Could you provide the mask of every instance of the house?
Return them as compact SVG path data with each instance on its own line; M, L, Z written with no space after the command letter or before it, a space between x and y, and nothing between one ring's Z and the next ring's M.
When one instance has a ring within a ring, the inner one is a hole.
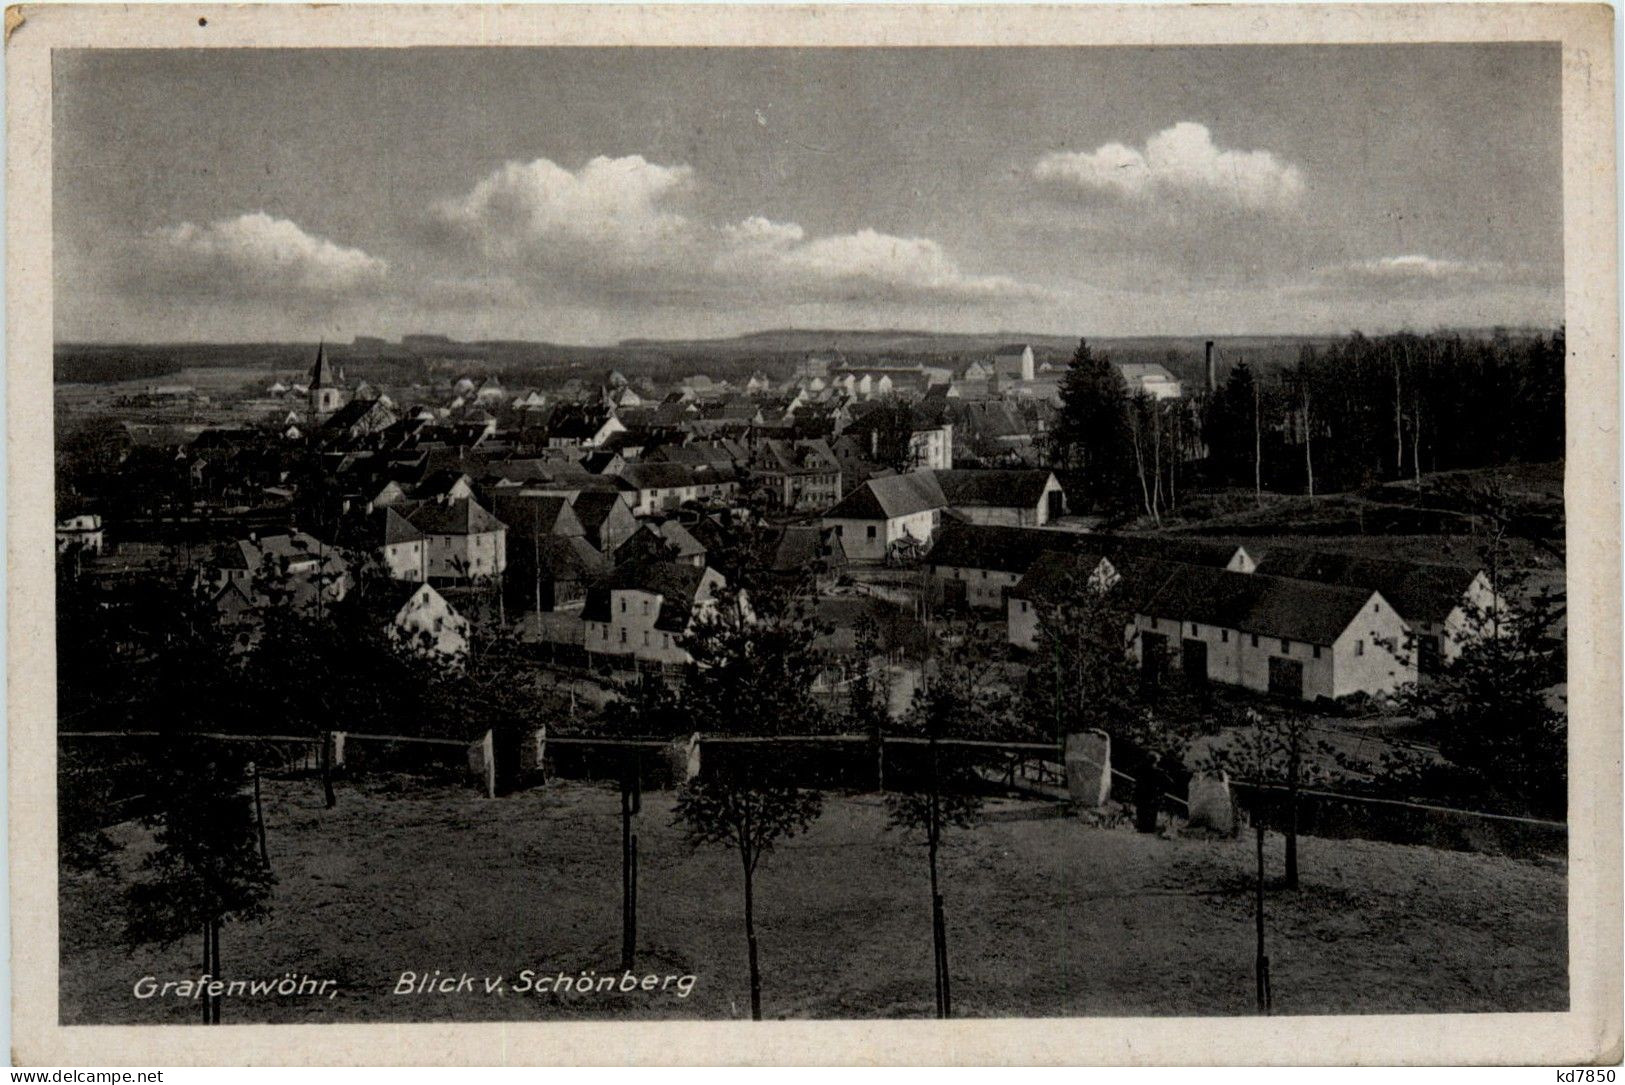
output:
M674 562L702 567L706 564L707 548L675 518L658 523L644 521L635 532L613 551L612 560L616 566L653 560Z
M1073 552L1088 549L1089 535L1043 528L997 526L951 521L944 523L927 559L934 576L944 584L944 601L948 606L965 605L978 608L1004 610L1006 597L1043 555L1053 552Z
M581 604L589 587L607 571L606 559L581 535L538 535L510 541L508 566L505 577L510 599L521 609L548 612L574 607Z
M1102 555L1085 551L1047 551L1039 556L1018 583L1009 589L1005 605L1007 638L1012 645L1029 650L1037 649L1042 607L1063 598L1080 587L1092 590L1107 590L1120 581L1118 570Z
M716 594L727 583L717 570L672 562L656 561L630 564L617 568L604 583L589 589L582 614L586 650L590 653L629 658L642 663L681 666L693 660L681 642L696 617L715 605Z
M1156 399L1176 398L1182 395L1182 383L1168 370L1159 363L1118 363L1117 366L1131 396L1143 394Z
M441 584L467 583L477 579L500 576L506 567L506 526L472 498L459 498L446 501L398 504L375 511L369 524L369 544L379 552L387 573L392 579Z
M1310 550L1273 549L1258 563L1258 573L1377 591L1392 604L1410 628L1415 642L1410 648L1421 674L1430 674L1457 658L1466 642L1483 633L1483 619L1494 612L1500 602L1485 572L1476 568L1438 563L1413 563Z
M582 525L587 540L596 550L607 554L616 549L638 529L638 523L627 503L618 492L583 490L571 497L571 508Z
M366 604L381 618L387 634L395 644L407 653L448 663L457 663L466 658L469 645L469 622L431 584L402 581L386 581L368 586Z
M286 603L300 610L315 611L344 599L352 585L349 564L339 549L303 532L262 536L252 535L221 547L202 576L218 601L220 591L228 584L236 584L255 608Z
M1001 384L1009 382L1031 382L1035 376L1035 363L1034 352L1029 344L1009 344L998 349L994 355L992 367L995 379Z
M1222 683L1297 701L1390 693L1417 679L1417 664L1404 650L1410 628L1380 592L1366 588L1337 586L1268 575L1235 573L1201 566L1179 565L1134 605L1134 649L1144 680L1155 684L1177 670L1189 684Z
M793 592L797 589L810 589L814 594L832 587L847 564L844 551L833 531L818 524L787 525L779 535L767 564L767 572L779 584Z
M380 399L362 399L357 397L323 418L320 432L323 440L328 442L347 443L354 442L389 429L399 421L398 416Z
M635 515L646 516L677 509L687 502L705 499L728 499L738 490L737 477L732 469L722 470L704 466L665 462L640 462L627 464L615 478L616 483Z
M940 521L945 500L932 472L923 471L873 478L862 484L825 513L821 523L832 531L850 562L879 562L894 558L917 556L929 543Z
M554 494L541 494L523 490L517 493L504 492L492 497L493 514L507 526L510 539L528 540L535 537L558 536L586 537L587 532L567 497Z
M558 410L549 420L547 430L548 448L597 448L614 434L624 432L627 428L614 413L597 414L576 410Z
M81 514L58 521L56 525L56 552L61 553L76 552L82 554L102 554L104 549L104 537L102 519L98 514Z
M430 583L464 583L484 577L500 577L506 566L506 526L472 498L459 498L446 501L425 503L408 513L408 521L424 536L424 579Z
M976 524L1013 526L1043 526L1065 514L1065 499L1063 489L1052 472L1039 469L963 469L933 471L946 505Z
M767 494L768 507L788 511L823 510L841 500L841 465L827 442L819 440L795 442L768 440L759 445L751 464L754 481Z

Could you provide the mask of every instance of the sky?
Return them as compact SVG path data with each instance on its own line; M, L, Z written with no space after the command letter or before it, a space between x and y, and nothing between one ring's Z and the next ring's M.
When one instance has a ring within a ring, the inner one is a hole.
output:
M54 57L53 214L56 339L62 342L300 341L414 333L602 344L629 337L711 337L770 328L903 328L1098 336L1280 334L1560 323L1563 314L1559 48L1546 44L1306 47L883 49L517 49L57 51Z

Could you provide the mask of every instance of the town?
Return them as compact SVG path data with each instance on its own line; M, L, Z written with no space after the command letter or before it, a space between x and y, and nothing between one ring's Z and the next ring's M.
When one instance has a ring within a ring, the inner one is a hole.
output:
M246 902L264 899L272 866L260 793L313 781L335 815L394 778L463 796L528 800L574 781L606 781L621 793L623 967L637 956L639 804L670 788L692 839L733 839L724 793L784 807L772 836L737 836L746 867L856 794L884 795L893 820L923 831L936 884L940 841L1011 808L1068 810L1096 831L1232 838L1247 823L1280 835L1288 885L1297 885L1298 832L1532 856L1561 851L1564 784L1561 693L1561 332L1234 344L1221 339L1108 344L1046 339L941 350L737 350L702 372L629 348L621 364L521 365L438 335L283 348L272 358L228 361L229 347L177 374L58 383L59 700L65 852L103 871L120 823L152 816L153 741L176 742L165 772L253 781L257 849L266 869L240 886ZM1477 443L1459 381L1490 367L1521 388L1559 372L1558 398L1496 405L1515 441ZM934 896L938 1016L949 1016L948 921ZM763 999L751 933L750 1012ZM205 946L220 968L218 920Z

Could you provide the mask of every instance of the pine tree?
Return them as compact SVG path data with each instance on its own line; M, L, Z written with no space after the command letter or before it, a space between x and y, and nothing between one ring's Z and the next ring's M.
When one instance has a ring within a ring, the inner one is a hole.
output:
M1051 439L1052 453L1059 466L1084 471L1086 492L1099 501L1113 503L1122 500L1132 480L1132 445L1129 430L1127 389L1118 370L1104 355L1096 356L1085 341L1081 339L1062 381L1060 393L1061 404Z

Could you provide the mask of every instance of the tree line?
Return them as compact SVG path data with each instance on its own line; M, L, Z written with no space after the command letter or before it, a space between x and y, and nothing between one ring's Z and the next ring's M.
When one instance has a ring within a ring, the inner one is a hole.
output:
M1561 459L1564 453L1564 330L1542 335L1467 337L1458 333L1398 334L1372 338L1357 333L1328 345L1304 344L1294 365L1266 367L1239 360L1214 392L1163 400L1132 394L1109 357L1081 341L1062 380L1060 408L1048 444L1054 466L1079 472L1085 494L1104 506L1139 507L1152 519L1177 506L1181 490L1236 488L1313 495L1402 480L1419 481L1423 473Z

